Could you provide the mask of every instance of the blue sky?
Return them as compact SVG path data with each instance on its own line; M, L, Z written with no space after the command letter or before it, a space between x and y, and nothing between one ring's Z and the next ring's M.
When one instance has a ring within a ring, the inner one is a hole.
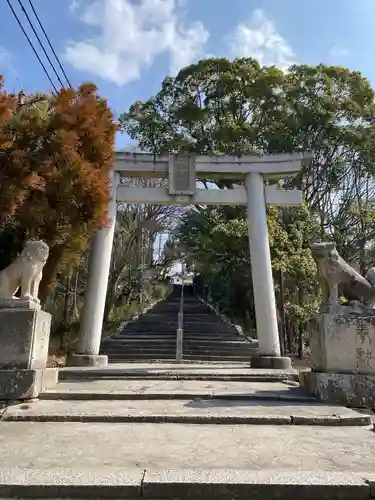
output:
M73 85L88 81L94 81L117 114L126 110L133 101L149 97L157 91L164 76L176 73L180 68L205 56L230 57L249 56L256 57L262 63L285 67L294 62L312 64L323 63L344 66L361 71L375 85L375 66L373 62L375 34L375 0L132 0L32 0L34 5ZM15 91L23 87L27 91L51 91L51 86L12 15L7 3L3 0L0 4L0 71L5 77L8 90ZM18 0L10 0L33 41L35 40L19 7ZM129 146L129 140L125 137L118 137L117 148ZM22 0L26 9L31 13L29 0Z

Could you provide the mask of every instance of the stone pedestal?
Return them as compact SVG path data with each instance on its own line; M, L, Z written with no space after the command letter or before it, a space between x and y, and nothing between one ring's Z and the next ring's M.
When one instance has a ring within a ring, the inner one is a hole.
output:
M13 300L6 302L2 301L0 307L0 400L9 400L35 398L45 388L57 382L57 370L46 368L48 355L51 320L51 315L41 310L35 302Z
M375 310L358 306L337 306L325 312L321 312L316 319L316 324L311 335L311 349L312 371L301 374L301 384L305 386L320 400L354 407L364 406L375 407Z

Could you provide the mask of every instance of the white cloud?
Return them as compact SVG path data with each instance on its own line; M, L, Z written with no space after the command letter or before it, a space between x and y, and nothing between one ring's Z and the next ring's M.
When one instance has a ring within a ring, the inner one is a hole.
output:
M333 59L343 58L348 56L350 51L344 48L341 48L335 45L333 45L330 50L329 53L329 57Z
M261 65L274 65L281 69L286 69L295 62L293 50L287 40L281 36L277 30L273 21L267 18L263 10L257 8L252 14L248 22L238 24L233 33L229 36L228 41L232 57L252 57L258 60Z
M72 0L69 6L69 11L72 13L76 12L80 7L81 5L79 1L80 0Z
M205 44L209 37L209 33L200 21L184 24L181 18L178 0L139 0L136 4L129 0L92 0L89 5L81 3L80 16L81 21L94 29L97 33L94 37L81 40L69 41L65 48L64 58L79 70L86 71L108 80L120 86L140 78L141 72L151 66L159 54L168 53L170 60L170 71L174 74L183 67L193 62L201 56ZM77 13L77 2L75 0L74 9Z

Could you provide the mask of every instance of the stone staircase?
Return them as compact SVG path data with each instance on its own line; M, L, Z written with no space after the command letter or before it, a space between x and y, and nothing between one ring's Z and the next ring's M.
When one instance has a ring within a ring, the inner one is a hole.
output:
M298 374L294 371L252 369L242 364L225 364L129 363L100 368L66 368L59 370L59 384L40 395L40 399L11 406L0 411L0 498L68 498L112 498L188 500L202 498L213 500L360 500L375 498L375 436L369 415L342 407L318 403L298 386Z
M131 361L162 361L174 360L176 356L176 335L178 324L178 312L180 307L181 287L176 287L174 292L166 299L157 304L145 314L141 315L138 319L130 322L115 336L103 341L101 347L101 354L107 355L110 363L119 363ZM183 344L183 360L191 362L249 362L251 356L257 353L257 342L251 342L239 335L235 327L226 323L214 312L198 298L193 295L190 287L185 287L184 302Z

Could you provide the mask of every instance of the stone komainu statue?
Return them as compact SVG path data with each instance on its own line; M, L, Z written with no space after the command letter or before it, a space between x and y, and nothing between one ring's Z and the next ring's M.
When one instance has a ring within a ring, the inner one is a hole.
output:
M357 301L368 307L374 307L375 299L375 291L370 281L363 277L341 258L336 249L335 243L329 242L324 243L315 243L312 247L312 254L317 266L319 280L323 294L323 299L322 306L338 304L340 296L344 296L348 301ZM375 272L373 267L368 272L366 276Z
M45 242L38 240L34 241L27 241L22 251L12 263L6 268L0 271L0 299L12 299L17 291L21 288L21 298L39 302L38 297L40 283L44 266L49 256L49 247Z

